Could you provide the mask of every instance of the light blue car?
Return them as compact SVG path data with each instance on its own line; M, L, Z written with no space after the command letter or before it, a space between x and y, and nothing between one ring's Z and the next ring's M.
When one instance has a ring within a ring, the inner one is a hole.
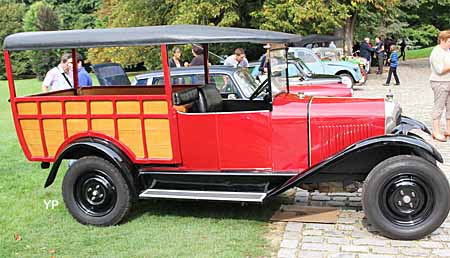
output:
M342 82L353 87L353 85L361 85L365 83L367 77L358 65L350 62L344 61L321 61L320 59L311 49L298 47L292 47L288 49L290 54L291 53L297 58L301 59L308 67L314 74L322 74L337 75L342 78Z

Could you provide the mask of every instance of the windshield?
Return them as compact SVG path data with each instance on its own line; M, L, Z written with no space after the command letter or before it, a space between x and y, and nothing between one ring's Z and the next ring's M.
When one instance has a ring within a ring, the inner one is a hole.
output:
M286 49L276 49L270 51L271 76L271 80L272 90L273 96L281 92L286 92L286 72L287 66Z
M242 91L243 95L249 98L259 85L258 84L255 80L253 76L251 76L248 70L249 69L238 69L234 74L234 78L236 79L237 83Z

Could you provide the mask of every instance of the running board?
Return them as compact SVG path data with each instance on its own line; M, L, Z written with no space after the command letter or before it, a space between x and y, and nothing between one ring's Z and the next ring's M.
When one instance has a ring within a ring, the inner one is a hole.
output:
M240 202L262 202L265 197L266 197L267 193L249 192L234 192L212 191L201 191L179 190L153 189L147 189L139 195L139 198L145 199L146 198L155 198L178 199L203 200L231 201Z

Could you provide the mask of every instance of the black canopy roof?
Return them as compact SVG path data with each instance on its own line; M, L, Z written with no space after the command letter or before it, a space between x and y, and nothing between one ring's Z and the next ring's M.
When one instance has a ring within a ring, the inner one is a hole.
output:
M23 32L7 36L4 41L3 48L6 50L31 50L40 49L73 48L107 47L116 46L139 46L148 45L171 44L206 43L222 43L239 42L262 43L288 43L299 40L299 36L292 34L278 32L250 29L196 25L168 25L164 26L154 26L122 28L96 29L59 31Z
M290 45L297 47L305 47L309 44L325 42L328 42L342 40L343 38L338 36L328 35L324 35L313 34L298 38L290 43L293 43Z

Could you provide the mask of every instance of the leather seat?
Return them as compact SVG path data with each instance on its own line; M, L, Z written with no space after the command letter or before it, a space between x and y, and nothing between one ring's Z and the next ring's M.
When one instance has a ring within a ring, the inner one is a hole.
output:
M200 87L198 88L199 92L198 107L198 112L204 113L205 112L219 112L223 111L223 108L222 97L218 89L213 85L205 85L207 86Z

